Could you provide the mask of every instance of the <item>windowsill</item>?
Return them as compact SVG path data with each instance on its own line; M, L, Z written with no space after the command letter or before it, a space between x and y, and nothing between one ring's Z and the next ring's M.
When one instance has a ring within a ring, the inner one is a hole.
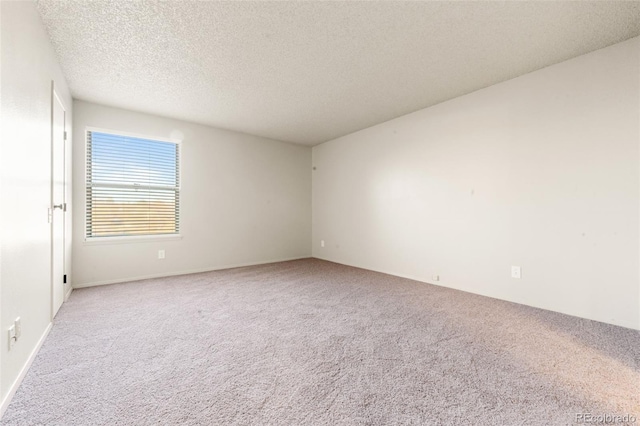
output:
M170 234L172 235L156 235L134 236L109 237L85 238L83 243L89 245L114 244L144 243L159 241L163 241L178 240L182 239L182 235Z

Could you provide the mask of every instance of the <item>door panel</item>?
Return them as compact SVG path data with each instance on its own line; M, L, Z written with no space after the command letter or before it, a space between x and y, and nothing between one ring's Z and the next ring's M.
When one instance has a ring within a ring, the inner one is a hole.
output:
M53 94L52 125L52 193L51 197L52 205L52 317L56 315L64 300L64 283L63 283L65 256L64 249L65 243L64 239L65 231L65 212L66 208L65 197L65 110L54 90Z

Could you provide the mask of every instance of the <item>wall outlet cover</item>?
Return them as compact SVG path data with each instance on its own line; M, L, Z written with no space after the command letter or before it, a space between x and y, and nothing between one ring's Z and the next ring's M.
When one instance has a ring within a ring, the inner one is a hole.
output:
M512 266L511 269L511 274L512 278L516 279L520 279L521 277L521 267L519 266Z
M22 329L21 322L21 318L19 317L17 317L14 322L15 329L15 333L16 341L19 337L20 339Z
M16 339L15 330L15 325L11 325L8 330L8 349L10 350L12 349L14 344L15 344Z

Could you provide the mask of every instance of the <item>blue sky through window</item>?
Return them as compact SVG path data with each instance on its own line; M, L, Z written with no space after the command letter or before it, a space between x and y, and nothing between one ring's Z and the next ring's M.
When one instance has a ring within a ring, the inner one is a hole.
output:
M97 132L92 132L91 149L91 179L94 184L115 184L169 187L173 188L178 186L177 165L177 145L173 143Z

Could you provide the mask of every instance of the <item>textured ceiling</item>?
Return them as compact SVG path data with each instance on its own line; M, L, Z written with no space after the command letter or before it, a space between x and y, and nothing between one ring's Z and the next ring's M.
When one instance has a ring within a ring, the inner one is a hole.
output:
M308 145L317 144L540 68L640 35L640 2L241 2L40 0L38 6L75 98Z

